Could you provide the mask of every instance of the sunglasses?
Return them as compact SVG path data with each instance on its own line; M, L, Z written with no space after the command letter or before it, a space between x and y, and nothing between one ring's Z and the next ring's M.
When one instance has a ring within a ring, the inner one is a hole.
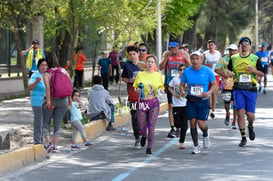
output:
M251 43L247 41L242 41L241 44L248 45Z
M140 52L145 52L147 50L145 49L139 49Z
M180 69L178 70L181 71L185 70L185 68L184 68Z

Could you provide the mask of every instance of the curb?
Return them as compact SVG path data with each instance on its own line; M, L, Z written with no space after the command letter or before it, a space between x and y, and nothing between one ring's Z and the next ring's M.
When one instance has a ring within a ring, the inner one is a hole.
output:
M30 146L27 146L15 151L8 153L0 155L0 173L11 170L20 168L26 165L34 162L38 162L46 159L48 155L43 145L34 145ZM103 120L97 120L84 125L85 132L88 139L93 139L104 133L106 130L107 125L107 121ZM130 113L128 113L121 116L119 116L115 117L115 121L114 123L115 127L119 127L126 124L130 123ZM161 103L163 104L160 104L160 113L162 113L167 110L169 104L165 103ZM76 140L76 142L82 142L82 140L80 134L78 133Z

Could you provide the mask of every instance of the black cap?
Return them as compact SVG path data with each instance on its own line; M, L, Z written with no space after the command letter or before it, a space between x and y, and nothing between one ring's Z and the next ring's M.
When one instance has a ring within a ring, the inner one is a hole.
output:
M213 40L209 40L208 39L207 44L212 43L216 44L217 43Z
M242 37L241 39L240 37L239 44L240 44L244 41L246 41L250 43L251 46L251 42L250 38L246 37Z
M35 43L39 45L39 41L38 40L34 40L33 39L32 44L36 44Z
M95 75L93 78L93 84L101 84L102 82L102 80L101 76Z

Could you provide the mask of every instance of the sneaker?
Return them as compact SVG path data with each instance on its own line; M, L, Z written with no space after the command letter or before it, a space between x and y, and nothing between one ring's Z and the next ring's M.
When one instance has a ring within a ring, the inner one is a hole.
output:
M178 127L175 132L176 137L179 138L180 136L180 129Z
M199 154L200 152L200 147L198 146L194 146L194 148L192 152L192 154Z
M232 129L237 129L236 124L235 122L232 122Z
M224 122L227 127L229 124L230 119L230 115L227 114L225 118L225 121Z
M183 143L180 143L179 149L186 149Z
M265 88L263 91L264 94L267 94L267 92Z
M58 146L54 146L53 150L52 148L52 153L59 153L61 151L56 147Z
M87 141L85 144L85 146L92 146L93 144Z
M211 119L214 119L215 117L215 116L214 112L211 112L210 115Z
M249 138L251 141L255 140L255 133L253 129L253 127L248 127L249 134Z
M244 147L245 146L247 142L246 137L243 137L239 145L240 147Z
M46 149L47 153L50 153L54 147L52 144L53 143L48 143L43 147Z
M176 133L175 130L172 129L168 134L167 137L170 138L175 138L176 137Z
M143 135L140 142L142 148L143 146L144 148L146 141L146 137L143 137Z
M106 129L107 131L111 131L116 130L113 126L112 124L109 124Z
M210 144L210 140L208 135L207 137L203 137L203 148L205 149L209 148Z
M135 139L135 145L133 146L138 147L140 144L140 140L139 139Z
M76 151L80 150L80 147L76 145L71 145L71 149L72 151Z
M258 89L259 93L262 91L262 87L260 85L259 87L259 91Z
M147 156L152 156L152 152L150 148L147 148L146 153Z

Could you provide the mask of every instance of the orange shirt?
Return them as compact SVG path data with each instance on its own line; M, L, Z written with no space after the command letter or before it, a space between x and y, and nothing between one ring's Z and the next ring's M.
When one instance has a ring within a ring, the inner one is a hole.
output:
M84 54L82 53L81 52L79 59L78 57L78 53L76 53L75 56L76 63L75 68L75 70L83 70L84 68L84 61L86 61L87 60Z

